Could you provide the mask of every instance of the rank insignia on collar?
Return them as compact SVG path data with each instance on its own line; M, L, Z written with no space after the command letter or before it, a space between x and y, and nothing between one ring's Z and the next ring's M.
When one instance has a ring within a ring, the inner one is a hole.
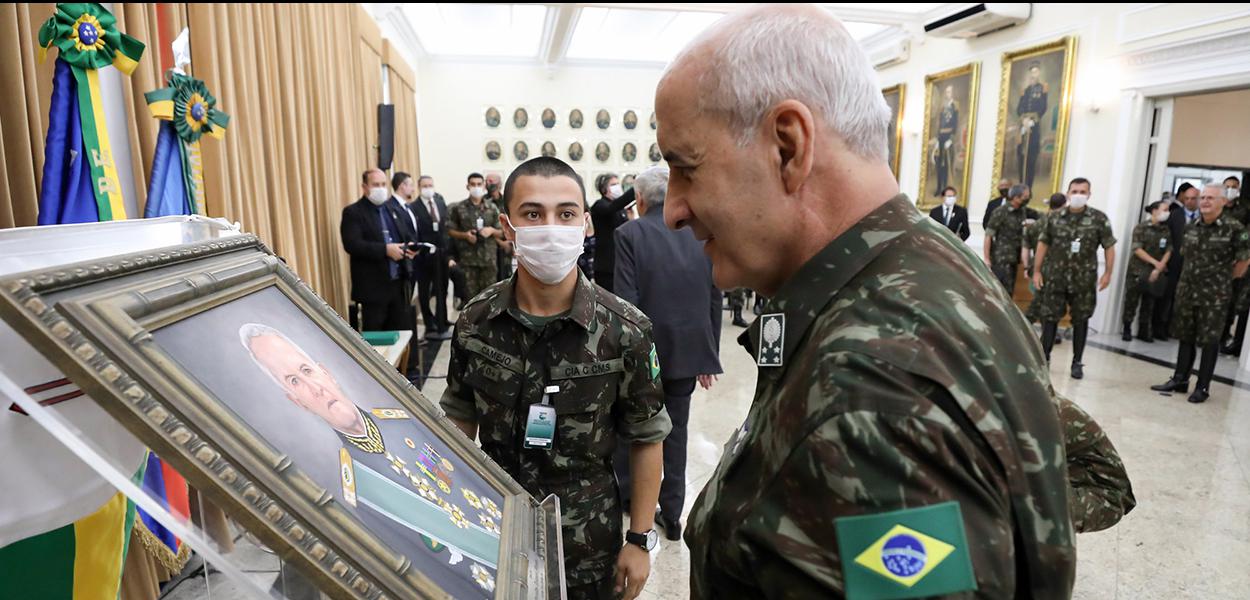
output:
M757 365L767 367L781 367L783 363L783 358L785 327L785 313L765 314L760 317L759 344L757 356Z

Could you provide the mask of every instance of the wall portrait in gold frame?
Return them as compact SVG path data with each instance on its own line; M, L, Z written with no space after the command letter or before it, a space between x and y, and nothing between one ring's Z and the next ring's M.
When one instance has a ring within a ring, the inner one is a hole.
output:
M1002 57L1002 78L995 144L993 182L1006 178L1030 187L1033 198L1043 198L1060 190L1071 105L1076 46L1076 37L1068 36L1052 42L1004 53Z
M882 93L890 110L891 117L887 141L887 156L890 167L896 179L899 175L902 137L902 130L903 108L905 99L906 83L900 83L893 86L883 89Z
M947 185L955 187L958 195L966 203L971 167L980 78L980 62L974 62L963 66L926 76L923 142L919 191L916 204L924 210L937 205Z

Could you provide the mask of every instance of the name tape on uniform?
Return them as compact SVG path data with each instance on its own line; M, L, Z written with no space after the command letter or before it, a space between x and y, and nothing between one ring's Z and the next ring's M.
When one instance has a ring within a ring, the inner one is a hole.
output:
M624 361L620 358L599 362L563 365L550 368L550 378L554 380L589 377L624 372Z
M521 360L518 358L491 347L476 339L470 339L465 342L465 349L481 356L505 368L518 374L524 374L521 365Z

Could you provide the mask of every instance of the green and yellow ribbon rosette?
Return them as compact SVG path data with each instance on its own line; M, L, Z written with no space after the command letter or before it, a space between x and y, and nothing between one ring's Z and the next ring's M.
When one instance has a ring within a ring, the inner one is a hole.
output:
M91 186L95 195L101 220L126 219L125 206L112 154L103 106L97 70L111 64L127 76L133 73L146 47L143 43L117 30L115 17L99 3L65 3L56 5L55 13L39 30L39 57L42 62L53 45L60 51L59 59L70 65L76 83L84 146L92 176Z
M188 199L193 213L203 214L204 198L203 166L199 142L200 138L206 134L216 139L222 139L229 122L229 115L216 109L216 99L201 80L171 70L169 74L168 86L145 94L145 99L153 116L171 123L180 141L179 145Z

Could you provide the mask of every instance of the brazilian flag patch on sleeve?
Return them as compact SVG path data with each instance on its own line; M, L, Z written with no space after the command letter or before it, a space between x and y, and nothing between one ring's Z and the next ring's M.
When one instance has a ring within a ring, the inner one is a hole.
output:
M836 519L835 526L848 600L888 600L927 597L977 589L965 536L964 527L959 504L953 501L925 507Z
M654 380L658 378L660 374L660 365L658 361L658 357L655 345L656 344L652 343L649 355L649 365L652 378Z

